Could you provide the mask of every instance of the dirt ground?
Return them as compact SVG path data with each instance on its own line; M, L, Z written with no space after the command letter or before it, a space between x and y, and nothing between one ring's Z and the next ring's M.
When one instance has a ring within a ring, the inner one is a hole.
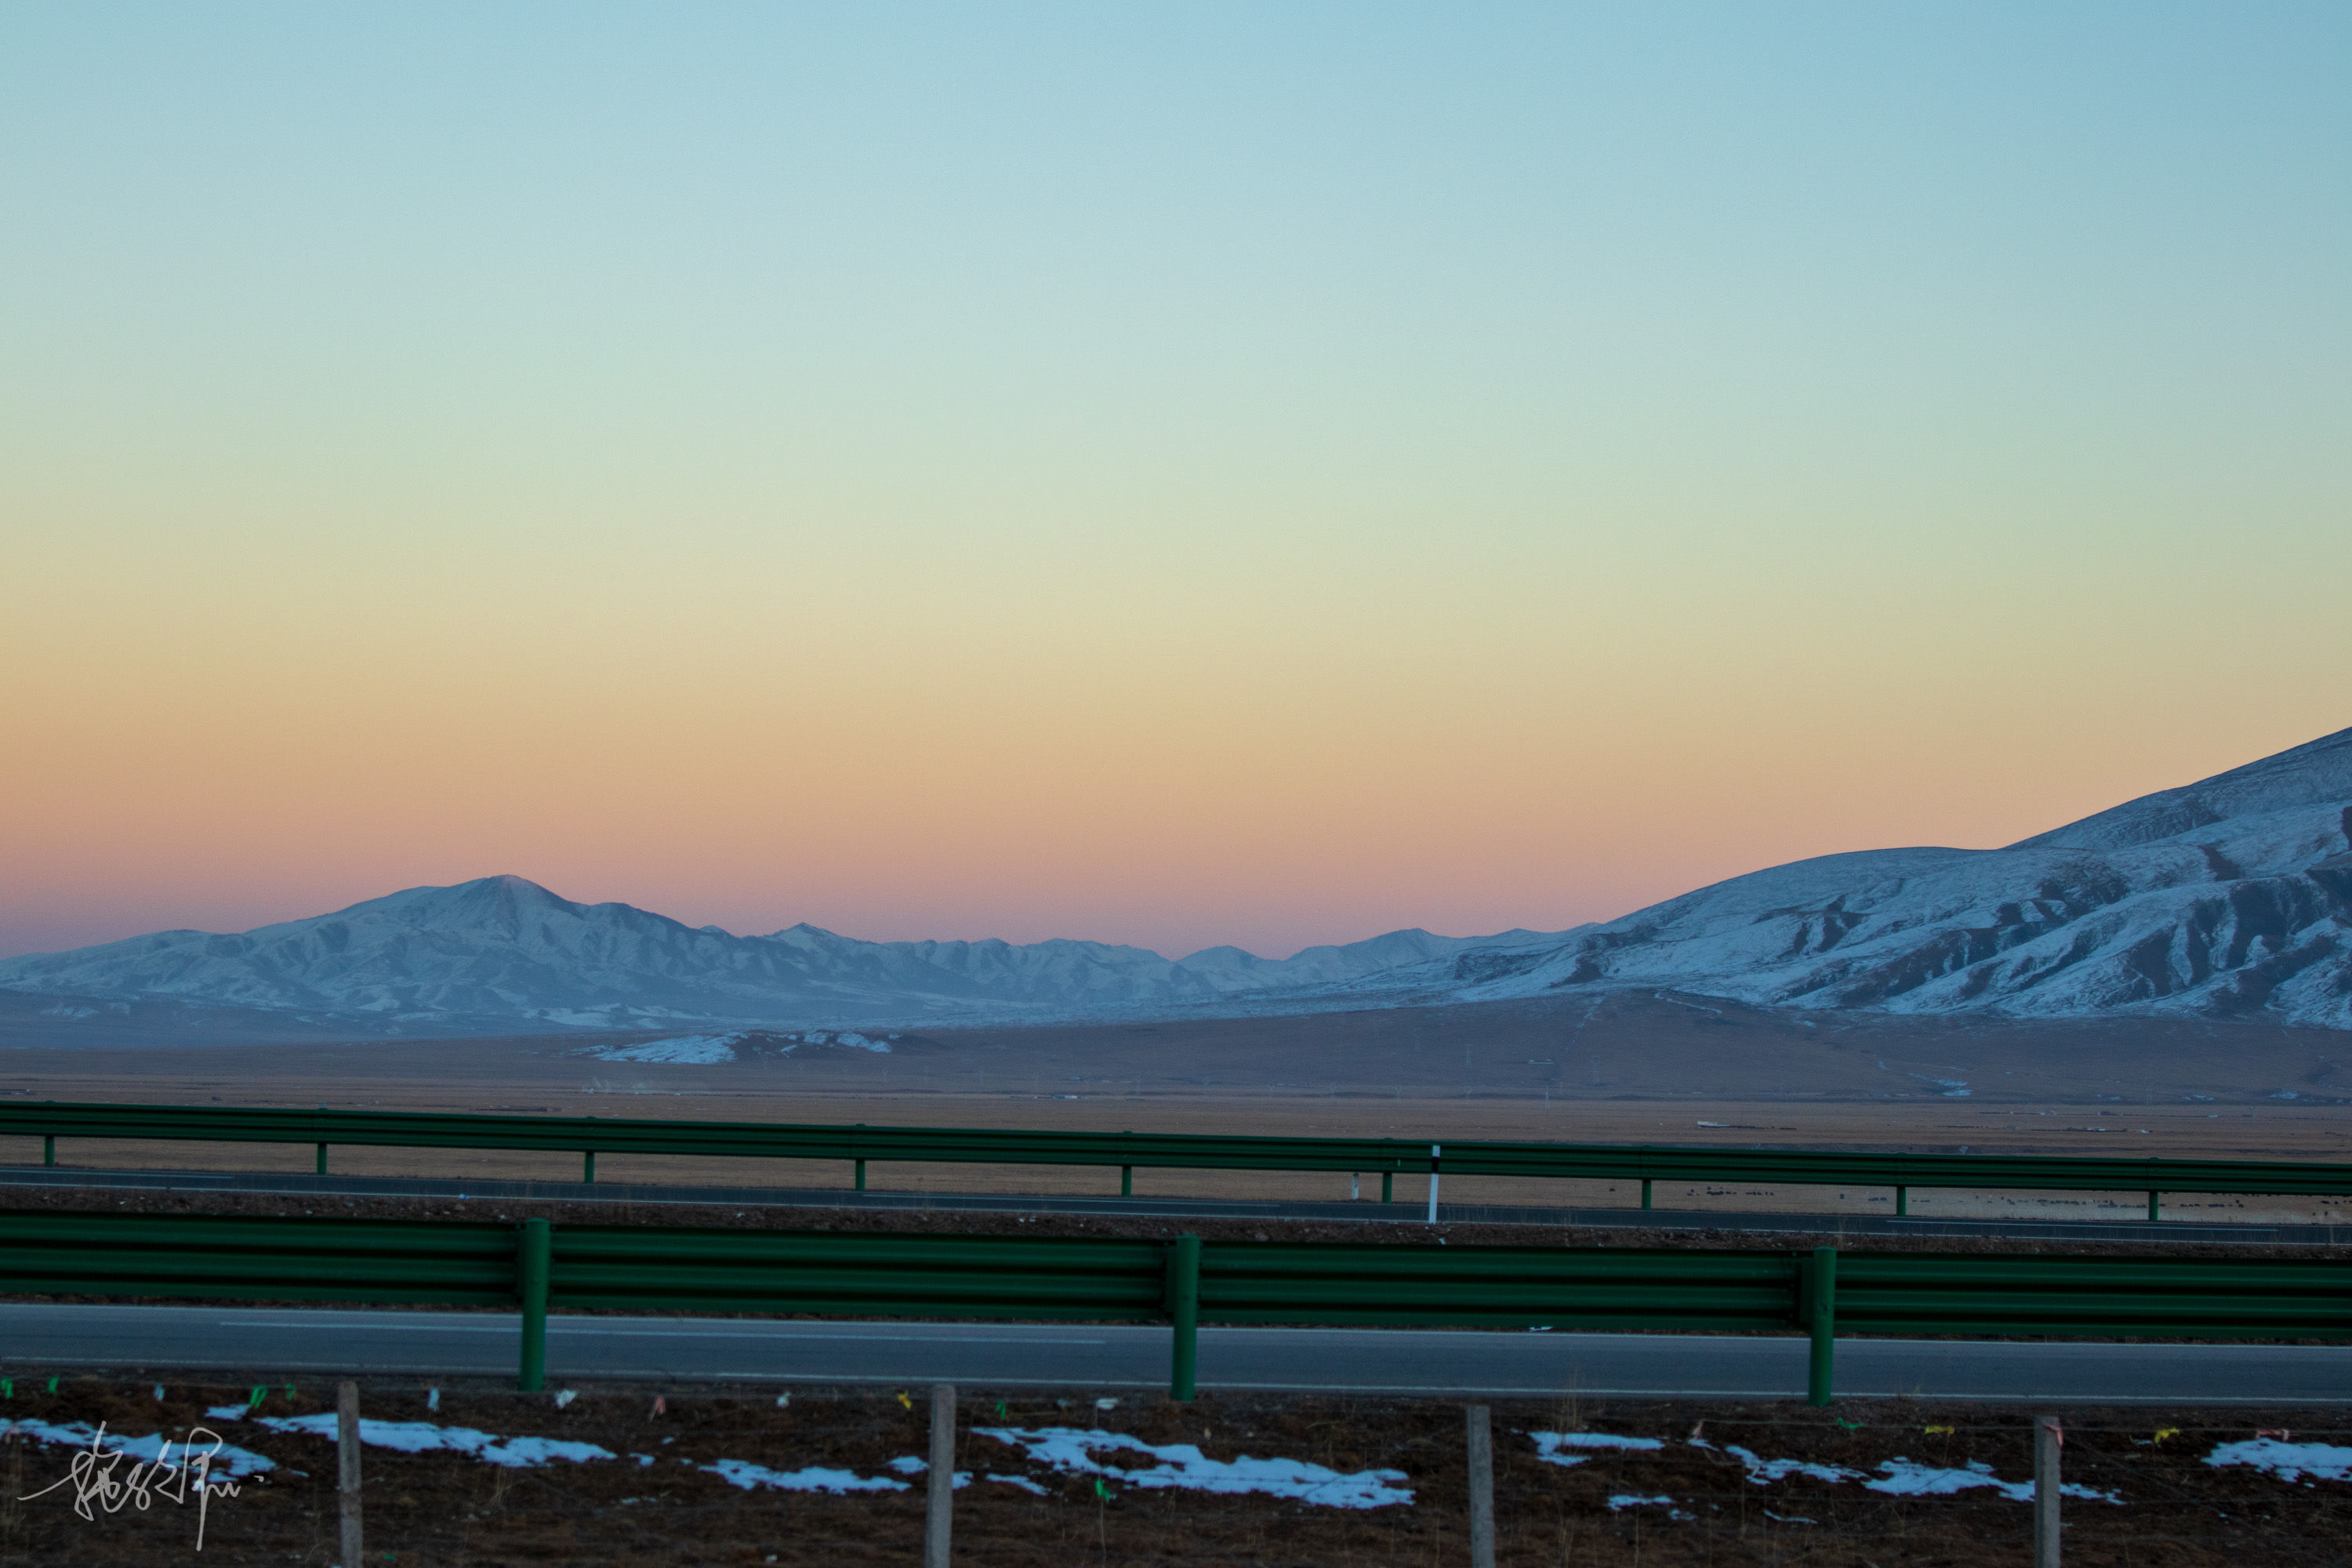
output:
M511 1469L464 1453L363 1449L368 1562L415 1568L531 1564L905 1564L920 1555L924 1481L890 1465L928 1453L928 1390L772 1396L587 1387L560 1409L554 1397L445 1386L436 1411L417 1384L368 1383L361 1392L364 1416L596 1445L614 1457ZM974 1388L959 1404L958 1465L976 1476L955 1498L956 1561L1007 1568L1072 1564L1436 1565L1468 1562L1464 1410L1443 1402L1211 1397L1193 1403L1043 1399ZM1949 1495L1891 1496L1863 1485L1897 1461L1964 1472L1972 1461L2009 1484L2030 1477L2030 1412L1868 1402L1821 1411L1758 1405L1672 1405L1568 1398L1494 1405L1498 1561L1514 1568L1738 1563L1904 1568L2029 1562L2030 1505L1980 1486ZM68 1475L73 1449L12 1431L0 1440L0 1564L334 1563L335 1462L332 1440L205 1412L246 1402L257 1378L159 1384L19 1379L0 1411L9 1421L98 1424L127 1438L205 1426L278 1467L206 1503L205 1552L195 1553L195 1505L155 1499L77 1518L70 1486L28 1497ZM2082 1566L2343 1564L2352 1557L2352 1485L2207 1464L2216 1447L2315 1419L2309 1411L2283 1414L2065 1410L2064 1479L2120 1500L2066 1500L2066 1562ZM1412 1500L1361 1509L1138 1484L1158 1456L1095 1451L1107 1474L1072 1473L980 1429L1100 1428L1156 1445L1195 1444L1210 1460L1291 1458L1340 1472L1398 1471L1383 1484ZM710 1468L730 1459L785 1474L820 1466L906 1488L839 1495L737 1486ZM1572 1468L1542 1461L1532 1431L1598 1433L1658 1440L1657 1448L1589 1449ZM331 1410L332 1387L270 1385L253 1415L281 1417ZM1759 1480L1739 1449L1757 1461L1791 1460L1859 1474ZM2342 1422L2291 1430L2295 1442L2352 1443Z
M1664 993L1617 992L1537 1000L1235 1018L1209 1017L870 1032L887 1053L753 1030L723 1063L640 1062L611 1054L653 1036L594 1031L474 1038L295 1042L233 1031L202 1046L117 1033L108 1007L68 1022L25 1010L38 999L0 993L0 1037L7 1090L19 1097L282 1104L401 1101L418 1109L531 1108L668 1115L653 1102L674 1096L736 1101L761 1120L830 1120L788 1113L793 1101L938 1100L961 1109L996 1101L1061 1124L1118 1128L1122 1115L1161 1105L1180 1115L1238 1101L1261 1103L1304 1131L1326 1115L1370 1132L1411 1105L1409 1137L1449 1105L1465 1121L1425 1129L1463 1135L1499 1105L1526 1135L1573 1138L1622 1114L1667 1119L1695 1104L1843 1106L1858 1126L1889 1107L1948 1112L1963 1125L1978 1111L2025 1107L2219 1112L2352 1105L2352 1071L2343 1031L2186 1019L2033 1021L1770 1009Z

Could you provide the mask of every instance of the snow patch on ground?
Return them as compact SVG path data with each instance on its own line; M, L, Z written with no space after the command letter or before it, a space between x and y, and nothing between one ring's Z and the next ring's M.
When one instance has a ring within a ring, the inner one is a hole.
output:
M1049 1489L1026 1477L991 1473L980 1479L992 1483L1010 1485L1041 1497L1052 1495ZM887 1468L908 1478L926 1475L929 1469L928 1460L913 1456L905 1456L889 1460ZM956 1471L953 1477L953 1489L962 1489L973 1483L974 1472Z
M1878 1479L1864 1481L1864 1489L1896 1496L1945 1496L1977 1488L1990 1488L2013 1501L2031 1502L2035 1489L2032 1480L2010 1482L1998 1479L1988 1464L1970 1460L1961 1468L1922 1466L1900 1457L1881 1463L1875 1468L1886 1473ZM2063 1497L2121 1504L2120 1494L2065 1482L2060 1489Z
M914 1456L903 1456L889 1460L887 1467L903 1476L912 1477L928 1474L929 1461ZM972 1472L958 1471L953 1474L952 1484L953 1489L961 1489L972 1483L973 1476Z
M101 1453L119 1453L139 1464L175 1463L189 1464L198 1458L208 1458L212 1472L236 1479L278 1468L268 1458L226 1443L211 1451L211 1437L196 1439L192 1446L188 1436L174 1437L158 1432L133 1437L103 1432L85 1422L54 1424L36 1419L13 1420L0 1420L0 1436L20 1436L46 1445L63 1445L87 1449L96 1446Z
M415 1421L399 1422L362 1418L359 1424L362 1443L407 1453L454 1451L471 1455L489 1464L509 1468L537 1468L559 1459L575 1463L619 1458L614 1452L593 1444L535 1436L502 1437L473 1429ZM326 1412L304 1416L252 1418L259 1425L276 1431L331 1438L337 1436L338 1415Z
M743 1460L723 1459L697 1468L715 1475L746 1491L757 1488L797 1491L820 1491L835 1495L868 1491L904 1491L909 1489L908 1483L885 1477L862 1478L848 1469L812 1467L791 1472L781 1472Z
M2317 1443L2292 1443L2268 1437L2218 1445L2203 1462L2215 1468L2243 1466L2264 1470L2287 1482L2298 1481L2308 1476L2334 1481L2352 1480L2352 1447Z
M1570 1450L1657 1451L1664 1447L1660 1439L1584 1432L1563 1433L1546 1431L1531 1431L1527 1434L1538 1447L1538 1456L1542 1461L1564 1467L1586 1463L1591 1454L1564 1451Z
M1145 1479L1157 1473L1105 1468L1087 1458L1085 1447L1142 1447L1133 1439L1110 1434L1048 1432L1016 1435L1047 1441L1075 1437L1075 1462L1055 1468L1115 1478L1138 1485L1192 1485L1200 1489L1239 1491L1260 1490L1354 1508L1412 1500L1410 1492L1384 1496L1378 1501L1352 1500L1345 1488L1369 1480L1286 1461L1240 1460L1224 1468L1244 1484L1207 1485L1185 1474L1181 1456L1189 1455L1214 1480L1221 1467L1201 1459L1197 1448L1149 1449L1162 1458L1169 1479ZM509 1468L539 1468L558 1460L578 1463L622 1458L599 1445L539 1436L508 1436L422 1421L387 1421L362 1418L359 1434L363 1444L405 1453L457 1452ZM887 1476L861 1477L852 1470L817 1466L785 1471L731 1458L695 1467L740 1489L845 1494L908 1490L909 1482ZM251 1419L272 1431L328 1438L338 1436L338 1417L332 1411L300 1416L253 1416L247 1405L226 1405L206 1411L213 1420ZM0 1436L13 1432L42 1441L87 1447L96 1434L87 1423L60 1426L37 1421L0 1422ZM235 1478L276 1468L268 1458L225 1444L213 1458L215 1472ZM132 1439L107 1434L103 1445L143 1462L153 1462L165 1439L157 1434ZM991 1473L981 1479L1046 1496L1050 1490L1027 1477ZM887 1468L906 1478L927 1473L928 1462L912 1455L890 1460ZM973 1483L974 1472L958 1471L953 1483L959 1490ZM1337 1484L1343 1491L1331 1499L1309 1494ZM651 1455L632 1454L641 1468L656 1464ZM1402 1473L1381 1471L1370 1476L1402 1481ZM990 1433L1016 1442L1014 1435Z
M2013 1500L2031 1501L2034 1490L2032 1481L2002 1482L1987 1464L1974 1460L1958 1468L1919 1465L1902 1456L1877 1465L1878 1476L1843 1467L1787 1458L1766 1459L1746 1447L1732 1444L1719 1450L1741 1463L1751 1484L1766 1487L1795 1475L1827 1483L1859 1481L1867 1489L1895 1496L1946 1496L1978 1488L1994 1489ZM1569 1467L1587 1462L1593 1451L1651 1452L1664 1448L1662 1440L1591 1433L1530 1432L1526 1435L1536 1444L1539 1460ZM2067 1482L2061 1487L2064 1497L2121 1504L2119 1494ZM2337 1465L2352 1471L2352 1449L2330 1449L2319 1445L2293 1446L2338 1457ZM1612 1508L1670 1502L1671 1499L1633 1496L1610 1501ZM2208 1463L2262 1463L2261 1458L2209 1458ZM2217 1455L2229 1450L2265 1448L2265 1444L2226 1445ZM1693 1437L1691 1447L1715 1450L1715 1444Z
M1414 1493L1393 1484L1408 1479L1403 1471L1379 1469L1346 1474L1305 1461L1244 1457L1229 1461L1209 1459L1196 1445L1150 1445L1131 1436L1096 1429L976 1427L975 1432L1022 1449L1030 1460L1064 1473L1108 1478L1127 1486L1151 1489L1171 1488L1223 1494L1258 1493L1329 1507L1365 1509L1412 1503ZM1099 1463L1094 1455L1106 1452L1143 1454L1160 1461L1152 1468L1111 1467Z
M1745 1447L1734 1445L1723 1450L1742 1462L1751 1484L1769 1485L1793 1474L1828 1482L1863 1479L1864 1473L1840 1467L1790 1459L1765 1460Z
M735 1046L744 1038L740 1033L711 1036L686 1036L625 1047L595 1047L580 1053L594 1058L610 1061L696 1065L712 1065L736 1060Z
M1688 1511L1674 1508L1674 1498L1666 1495L1618 1494L1611 1496L1606 1502L1611 1511L1617 1512L1632 1507L1643 1506L1668 1507L1671 1518L1679 1521L1687 1521L1696 1517Z

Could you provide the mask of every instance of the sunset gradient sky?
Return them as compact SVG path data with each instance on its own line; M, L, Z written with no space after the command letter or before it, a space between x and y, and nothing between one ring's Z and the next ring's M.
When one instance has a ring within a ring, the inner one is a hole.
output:
M1271 953L1412 924L1456 934L1606 918L1717 878L1818 852L1920 842L1990 847L2352 723L2352 8L2337 4L1380 5L21 5L0 16L0 953L303 916L404 887L501 872L750 932L805 920L865 938L1080 935L1180 952L1227 941Z

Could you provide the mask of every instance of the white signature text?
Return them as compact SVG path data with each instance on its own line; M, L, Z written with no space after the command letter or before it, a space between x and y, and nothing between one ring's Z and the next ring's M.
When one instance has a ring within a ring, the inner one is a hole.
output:
M143 1511L158 1500L184 1506L193 1499L197 1507L196 1550L201 1552L211 1499L239 1494L235 1481L212 1479L213 1461L224 1446L224 1438L204 1426L192 1427L184 1442L163 1441L154 1461L123 1463L131 1457L120 1447L109 1449L102 1422L93 1435L89 1447L76 1452L65 1478L18 1500L30 1500L67 1488L74 1512L84 1520L95 1520L98 1510L115 1514L130 1504Z

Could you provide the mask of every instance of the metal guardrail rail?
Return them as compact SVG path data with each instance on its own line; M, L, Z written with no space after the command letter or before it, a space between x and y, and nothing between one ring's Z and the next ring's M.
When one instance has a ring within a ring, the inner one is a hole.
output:
M1607 1145L1480 1140L1435 1142L1411 1140L910 1128L485 1114L184 1107L21 1101L0 1104L0 1136L40 1136L50 1164L58 1137L314 1144L321 1174L333 1144L547 1152L582 1154L584 1180L593 1182L598 1152L842 1161L853 1164L856 1186L863 1191L869 1161L1118 1167L1126 1196L1136 1167L1380 1173L1386 1202L1396 1174L1448 1174L1642 1182L1644 1209L1654 1181L1892 1188L1903 1216L1910 1189L2146 1191L2153 1221L2164 1192L2352 1196L2352 1165L2311 1163L1954 1154L1916 1154Z
M544 1385L547 1312L559 1308L1171 1323L1172 1396L1193 1396L1200 1323L1532 1328L1592 1331L1804 1331L1811 1339L1808 1398L1829 1403L1837 1332L2197 1339L2352 1339L2352 1260L2016 1256L1480 1247L939 1237L699 1228L184 1216L0 1213L0 1288L16 1294L492 1306L520 1310L520 1384L528 1391Z

